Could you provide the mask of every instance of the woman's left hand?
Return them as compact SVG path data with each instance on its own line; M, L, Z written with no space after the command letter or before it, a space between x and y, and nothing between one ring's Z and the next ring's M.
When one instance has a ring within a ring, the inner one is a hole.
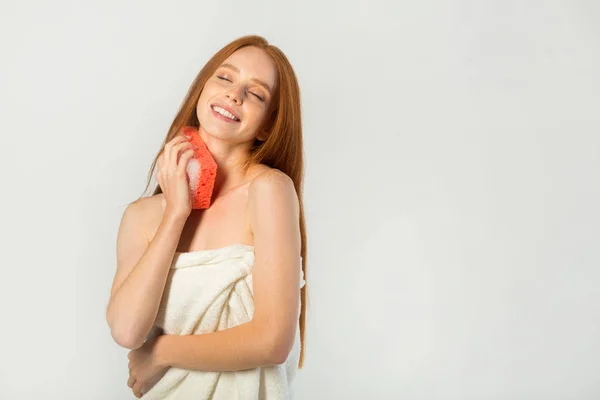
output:
M132 350L128 353L129 365L129 378L127 384L132 390L135 396L139 398L153 387L164 375L169 367L162 366L158 361L156 352L157 344L161 336L157 336L149 339L139 348Z

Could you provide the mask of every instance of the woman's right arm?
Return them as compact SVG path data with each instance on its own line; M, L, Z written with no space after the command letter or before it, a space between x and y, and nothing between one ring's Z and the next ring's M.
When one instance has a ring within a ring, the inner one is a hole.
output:
M113 339L121 346L131 349L141 347L151 330L157 315L170 267L184 227L192 208L186 168L194 153L189 134L175 136L167 143L157 160L158 169L156 177L161 188L166 203L160 224L154 236L149 242L144 235L144 220L147 214L138 200L126 208L120 224L117 241L117 268L106 313L106 317Z
M169 271L187 216L180 213L165 211L154 238L149 243L144 235L142 227L145 214L138 203L134 202L128 206L123 215L119 229L117 241L117 268L106 313L106 318L113 338L120 346L130 349L138 348L143 344L155 321Z

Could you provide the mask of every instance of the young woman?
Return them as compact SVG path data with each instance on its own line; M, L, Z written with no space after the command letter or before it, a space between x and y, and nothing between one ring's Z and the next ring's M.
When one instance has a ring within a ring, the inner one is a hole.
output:
M158 186L151 197L142 197L127 206L120 224L117 241L117 267L106 315L113 339L120 345L129 349L129 386L137 398L234 398L244 392L247 398L289 398L295 371L303 365L306 294L306 239L302 196L303 154L299 88L294 71L283 53L260 36L245 36L226 45L211 58L194 80L151 167L146 190L156 166ZM186 167L194 155L190 141L181 131L186 126L195 127L218 165L210 208L192 209Z

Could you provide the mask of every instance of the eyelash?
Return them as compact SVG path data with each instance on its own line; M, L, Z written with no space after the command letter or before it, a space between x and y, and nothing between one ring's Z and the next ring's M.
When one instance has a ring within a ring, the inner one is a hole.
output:
M258 98L259 100L264 101L264 98L263 98L252 92L249 92ZM225 78L221 76L217 76L217 78L231 82L230 80Z

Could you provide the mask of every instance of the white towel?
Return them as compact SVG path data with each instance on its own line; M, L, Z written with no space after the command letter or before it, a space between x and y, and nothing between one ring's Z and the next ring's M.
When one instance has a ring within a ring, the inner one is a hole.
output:
M204 250L182 253L176 252L169 273L154 328L150 335L155 335L161 328L166 334L181 335L209 333L233 327L251 320L254 310L252 279L252 268L254 261L254 246L238 244L212 250ZM141 398L147 400L192 400L208 399L219 400L223 399L232 400L293 399L292 384L296 374L300 350L300 332L298 323L293 348L285 363L274 366L227 372L212 372L189 370L171 367L156 385ZM305 283L301 270L300 289Z

